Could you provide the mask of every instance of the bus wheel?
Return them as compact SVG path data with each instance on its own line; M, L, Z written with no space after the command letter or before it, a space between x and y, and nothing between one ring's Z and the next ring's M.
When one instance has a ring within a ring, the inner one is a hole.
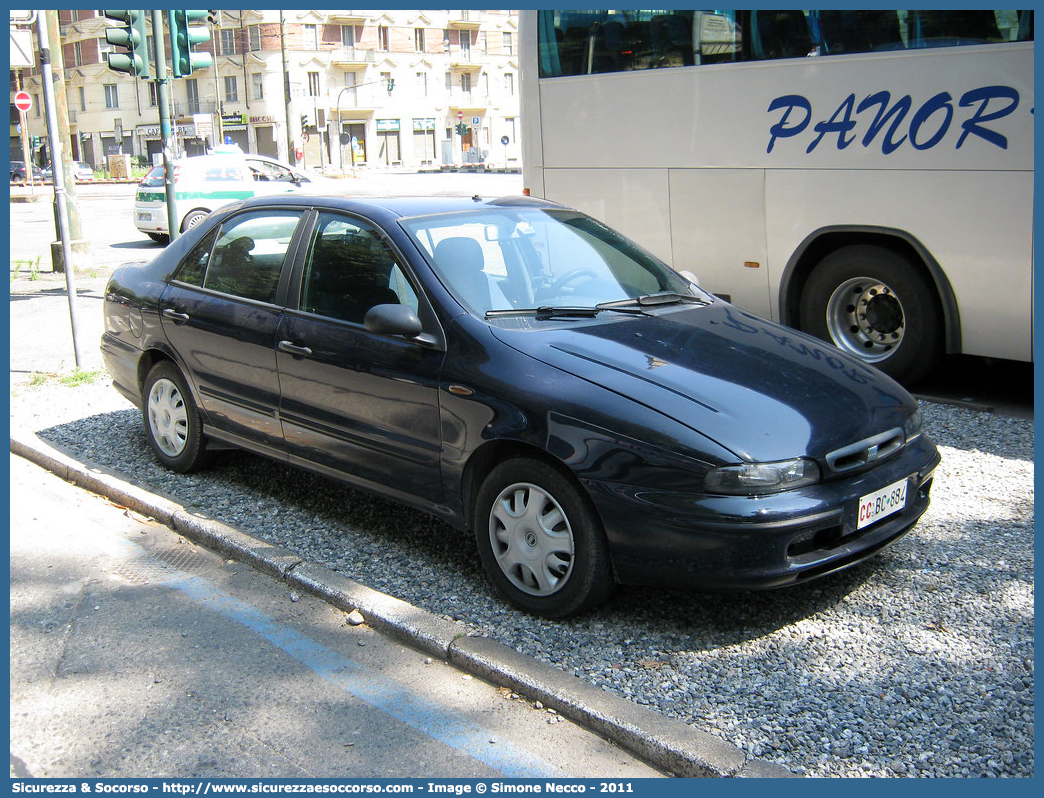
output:
M919 268L905 257L887 248L874 245L850 245L832 252L813 268L802 294L799 321L802 330L833 344L906 384L916 382L937 365L942 354L942 332L941 317L932 286Z

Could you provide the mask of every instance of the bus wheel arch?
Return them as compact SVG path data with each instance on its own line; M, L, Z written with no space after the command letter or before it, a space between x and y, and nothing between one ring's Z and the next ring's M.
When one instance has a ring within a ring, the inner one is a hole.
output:
M780 291L781 321L833 343L909 385L929 373L945 352L960 352L959 323L956 304L949 282L929 252L915 239L901 232L875 228L831 228L809 236L788 263Z

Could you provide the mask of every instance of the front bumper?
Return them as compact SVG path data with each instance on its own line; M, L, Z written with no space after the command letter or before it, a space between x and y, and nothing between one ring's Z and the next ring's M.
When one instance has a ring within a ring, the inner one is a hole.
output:
M654 490L604 482L586 483L604 522L618 581L629 584L650 584L711 589L765 589L795 584L847 568L876 554L908 532L927 509L933 476L940 459L932 440L923 435L896 456L857 476L763 497L716 496ZM906 508L862 529L856 529L859 498L905 478L911 479Z

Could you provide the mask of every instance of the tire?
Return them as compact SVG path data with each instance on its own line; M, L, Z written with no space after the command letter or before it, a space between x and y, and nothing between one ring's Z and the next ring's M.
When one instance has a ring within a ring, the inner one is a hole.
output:
M529 458L516 458L504 462L492 469L477 494L474 519L476 540L483 566L494 585L512 604L529 613L550 618L563 618L589 610L608 598L615 586L602 524L590 502L572 480L547 463Z
M194 227L204 220L208 216L209 211L198 209L189 212L183 219L180 230L183 233Z
M179 473L187 473L201 469L207 459L207 440L202 433L202 422L197 408L183 376L178 368L170 361L161 361L151 369L145 380L142 397L142 410L146 436L155 455L166 468Z
M169 242L169 237L167 234L155 233L147 233L148 237L154 241L162 245L167 245Z
M938 365L943 354L943 334L940 310L934 288L922 269L895 251L877 245L850 245L834 251L817 264L811 273L802 293L799 316L800 329L835 345L907 385L922 378Z

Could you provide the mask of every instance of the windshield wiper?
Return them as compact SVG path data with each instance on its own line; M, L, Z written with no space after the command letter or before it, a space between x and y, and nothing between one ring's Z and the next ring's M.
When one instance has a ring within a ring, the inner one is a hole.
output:
M606 303L602 303L598 308L618 308L636 305L641 306L652 306L672 304L693 304L703 306L711 304L710 300L692 295L673 292L658 292L633 298Z
M602 312L608 311L636 315L646 315L644 310L639 307L633 307L633 300L627 300L627 306L619 306L615 303L606 303L595 306L572 307L566 306L541 306L536 308L518 309L502 309L490 310L485 313L486 318L494 317L532 315L539 319L571 317L593 317Z

